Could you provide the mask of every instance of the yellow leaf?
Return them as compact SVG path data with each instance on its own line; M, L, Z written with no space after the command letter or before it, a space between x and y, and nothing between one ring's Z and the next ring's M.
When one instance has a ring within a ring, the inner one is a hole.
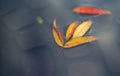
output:
M66 33L66 40L68 40L73 34L78 25L78 22L72 22L68 27Z
M74 33L72 38L78 37L82 36L88 31L92 24L92 21L91 20L87 20L83 22L76 28L76 29Z
M53 25L53 30L52 28L54 38L56 43L60 46L63 46L64 42L64 40L62 34L58 28L57 28L56 24L56 20L54 20Z
M98 38L94 36L86 36L84 37L79 37L73 38L66 43L63 47L64 48L69 48L83 44L97 40Z

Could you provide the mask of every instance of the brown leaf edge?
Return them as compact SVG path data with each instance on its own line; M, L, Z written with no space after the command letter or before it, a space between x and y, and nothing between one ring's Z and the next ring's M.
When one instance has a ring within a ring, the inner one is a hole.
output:
M68 27L66 33L66 40L68 40L72 37L74 32L78 26L78 24L79 26L78 21L74 21L76 22L72 22Z
M52 27L53 34L55 41L59 46L63 46L64 44L64 40L62 34L58 28L57 29L56 23L56 19L54 19L53 24L53 29Z
M55 40L58 45L64 48L69 48L73 47L87 43L97 40L98 40L98 37L92 36L83 36L85 37L82 36L73 38L68 41L64 44L64 40L62 34L58 28L57 29L56 23L56 19L54 19L53 24L53 35ZM72 34L71 33L71 35L72 35Z
M72 38L81 37L79 36L84 36L85 33L89 30L92 25L92 21L90 20L86 20L82 22L79 24L79 25L76 29L74 33Z

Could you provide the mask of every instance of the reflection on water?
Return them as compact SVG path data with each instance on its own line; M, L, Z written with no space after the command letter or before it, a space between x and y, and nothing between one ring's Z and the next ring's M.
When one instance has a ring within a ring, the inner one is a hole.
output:
M0 17L1 30L2 34L0 34L2 37L1 41L2 45L1 44L2 51L1 49L2 55L2 71L3 71L1 76L15 76L19 74L21 75L19 76L81 76L119 76L120 70L120 59L119 43L120 45L119 36L119 29L120 21L119 17L120 9L119 7L120 1L118 0L113 1L109 0L43 0L45 1L39 0L23 0L15 4L12 0L10 6L9 4L8 6L9 2L1 0L2 6L0 9L7 8L6 10L2 10L2 13L0 13L1 19ZM99 36L100 39L98 41L83 45L74 48L68 49L61 49L61 47L57 46L53 39L53 37L51 31L52 22L54 18L57 18L58 23L57 27L58 26L62 32L63 33L65 33L66 27L73 21L80 21L80 22L87 19L91 19L93 21L93 25L91 30L86 34L88 35L92 35ZM111 15L85 16L76 14L72 12L72 9L79 5L88 5L101 8L106 9L112 12L112 14ZM43 18L44 19L44 23L42 24L36 25L37 21L30 21L33 19L28 15L23 17L24 13L23 14L16 12L14 12L17 11L21 11L21 9L25 9L29 12L33 11L35 16L39 16ZM48 42L45 44L37 43L39 40L36 35L40 35L39 37L43 36L43 33L45 38L46 39L42 39L41 42ZM38 34L35 34L30 33L28 32L43 30L42 28L44 28L45 33L41 32L34 32ZM11 30L11 28L13 29L15 24L16 27L16 25L23 26L18 28L19 30ZM16 32L22 32L26 35L16 35ZM16 22L10 22L11 18L16 20ZM57 53L62 50L61 54L57 57ZM29 42L30 41L21 42L25 40L32 40ZM34 29L29 29L34 25ZM24 45L22 48L18 45ZM15 8L11 5L15 5L16 7ZM27 46L30 45L29 49ZM39 30L40 26L42 26L41 29L40 28ZM25 28L21 30L20 31L21 28ZM17 19L17 18L21 18L22 19ZM14 11L10 11L12 10L14 9ZM29 33L29 35L26 34Z

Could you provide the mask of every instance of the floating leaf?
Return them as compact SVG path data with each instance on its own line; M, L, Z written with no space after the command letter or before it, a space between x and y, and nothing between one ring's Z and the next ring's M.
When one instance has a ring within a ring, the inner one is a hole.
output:
M68 40L73 34L78 25L78 22L74 22L72 23L71 23L67 29L66 34L66 40Z
M88 31L92 24L92 21L91 20L87 20L83 22L76 28L76 29L73 35L73 38L82 36Z
M54 38L56 42L59 46L63 46L64 42L64 40L62 34L58 28L57 28L56 24L56 20L54 20L53 25L53 30L52 28Z
M73 12L80 14L85 14L98 15L107 14L111 14L111 12L107 10L104 10L102 9L89 6L77 6L79 7L75 7L73 10Z
M57 29L56 22L56 18L53 22L53 35L55 40L58 45L64 48L69 48L73 47L87 43L97 40L98 38L94 36L83 36L88 30L91 26L92 25L92 21L91 20L87 20L83 22L78 26L78 22L72 22L67 29L66 34L66 38L67 42L64 43L64 40L62 34L58 28Z
M39 24L43 24L44 21L43 21L42 17L37 16L39 17L37 17L37 21Z
M86 36L84 37L79 37L73 38L66 43L63 47L64 48L69 48L83 44L97 40L99 38L92 36Z

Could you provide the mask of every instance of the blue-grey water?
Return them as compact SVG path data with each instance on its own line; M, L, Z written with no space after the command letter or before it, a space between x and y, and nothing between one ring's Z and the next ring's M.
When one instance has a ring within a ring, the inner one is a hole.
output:
M0 0L0 76L120 76L120 38L119 34L120 30L120 7L119 9L120 0ZM66 49L59 47L55 42L53 38L52 31L52 22L56 17L57 21L57 25L65 37L65 33L66 29L71 22L76 21L83 21L87 19L91 19L93 22L93 24L91 28L87 33L86 35L94 35L99 37L100 39L97 41L75 47L74 48ZM77 6L81 6L81 5L97 7L98 8L105 9L111 11L112 14L108 15L101 15L93 16L76 14L72 12L72 9ZM42 18L43 19L43 23L39 24L36 19L38 16Z

